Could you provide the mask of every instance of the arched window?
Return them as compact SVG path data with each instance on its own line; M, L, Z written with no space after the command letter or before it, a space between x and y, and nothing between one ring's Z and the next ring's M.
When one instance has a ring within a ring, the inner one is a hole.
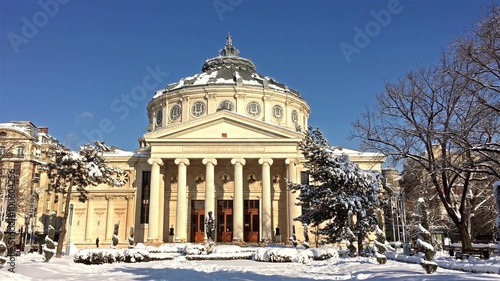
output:
M6 137L7 135L8 134L4 131L1 131L0 133L0 137Z

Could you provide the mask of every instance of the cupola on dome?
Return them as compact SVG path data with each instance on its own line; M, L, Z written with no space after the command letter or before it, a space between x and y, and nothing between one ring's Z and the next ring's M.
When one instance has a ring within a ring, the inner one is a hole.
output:
M286 85L278 82L270 77L262 75L256 72L256 65L249 59L238 56L240 52L232 45L232 35L226 36L226 45L219 52L219 56L207 60L202 67L202 72L193 76L183 78L178 82L167 85L165 89L161 94L167 94L170 92L189 87L213 85L244 86L265 88L285 93L290 93L300 98L300 94L298 91L291 89Z

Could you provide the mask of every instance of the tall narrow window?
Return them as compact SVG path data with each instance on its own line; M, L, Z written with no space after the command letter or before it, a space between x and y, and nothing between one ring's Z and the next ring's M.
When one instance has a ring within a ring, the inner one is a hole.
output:
M20 157L24 156L24 146L21 145L17 147L17 156Z
M149 221L149 205L150 193L151 175L151 171L143 171L142 174L142 184L141 191L142 189L141 198L141 207L140 222L141 224L150 222Z

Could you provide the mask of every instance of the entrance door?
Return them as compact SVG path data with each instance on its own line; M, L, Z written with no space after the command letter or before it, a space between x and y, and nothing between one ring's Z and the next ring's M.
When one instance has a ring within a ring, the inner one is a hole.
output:
M259 200L245 200L244 205L244 238L246 242L258 242L259 238L259 227L260 223L259 218Z
M205 235L205 226L204 222L205 218L205 202L201 200L192 200L191 203L191 242L200 243L204 241Z
M229 200L218 200L217 217L217 242L232 242L233 218L233 201Z

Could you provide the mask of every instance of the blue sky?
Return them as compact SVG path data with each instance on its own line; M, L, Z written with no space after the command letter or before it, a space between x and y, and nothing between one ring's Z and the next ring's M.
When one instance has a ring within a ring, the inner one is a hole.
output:
M138 146L137 140L146 132L147 120L146 106L156 90L180 79L200 72L205 59L215 57L223 46L229 31L233 37L233 43L240 51L240 56L253 59L259 73L270 76L300 92L311 108L310 125L319 126L331 144L357 150L359 143L346 139L352 129L351 123L372 105L386 82L394 82L418 66L428 66L438 62L441 52L457 37L475 24L490 1L420 1L416 0L330 1L215 0L197 1L110 1L48 0L32 1L0 0L0 122L28 120L39 126L48 126L51 134L73 149L86 142L99 139L127 150L135 150ZM122 97L130 96L133 90L144 85L143 79L152 76L148 83L155 89L127 101ZM127 110L116 111L117 106L125 106Z

